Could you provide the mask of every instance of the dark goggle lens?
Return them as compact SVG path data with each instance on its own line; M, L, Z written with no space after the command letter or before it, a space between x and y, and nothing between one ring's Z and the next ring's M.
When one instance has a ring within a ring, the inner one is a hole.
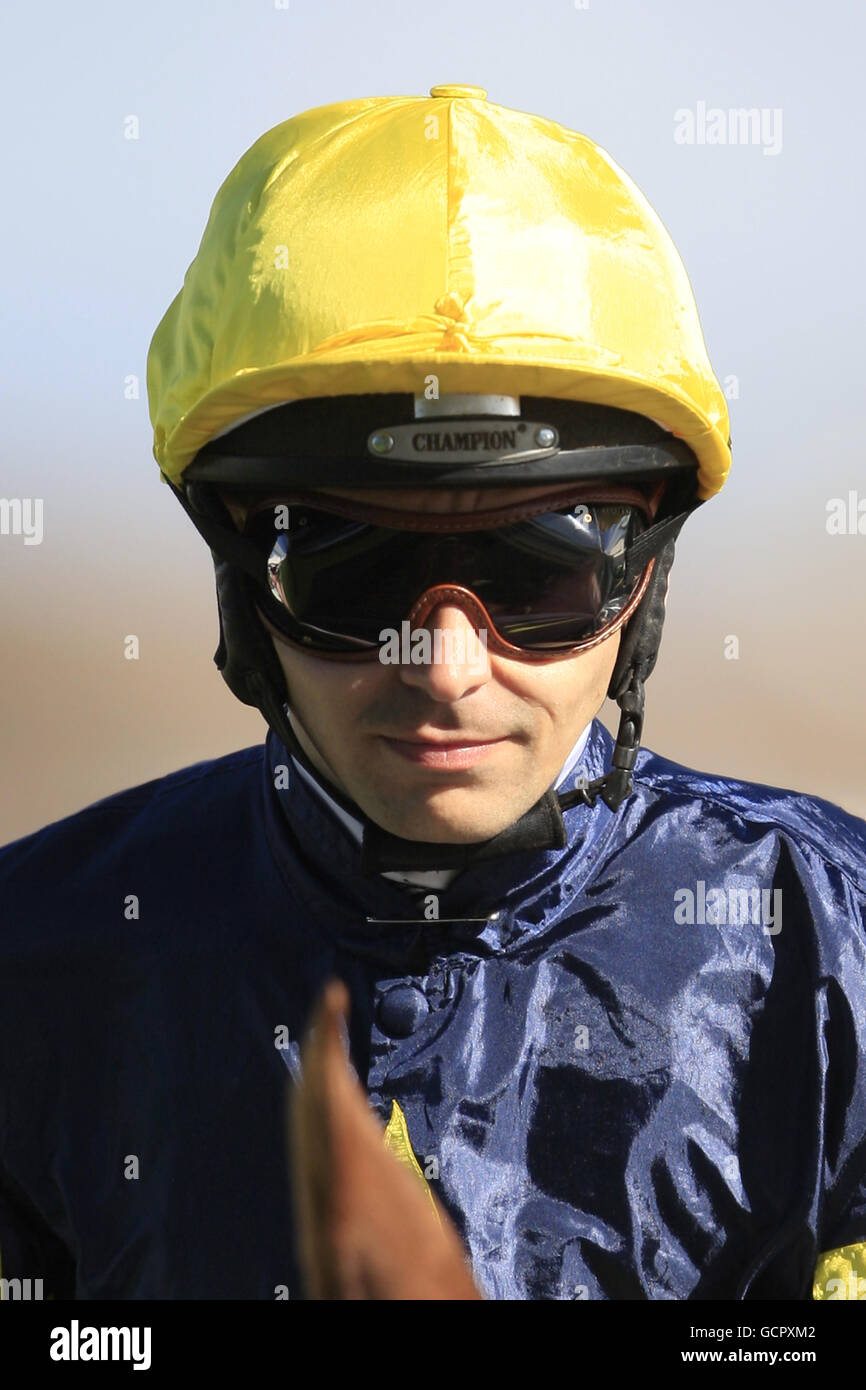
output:
M500 636L513 645L533 651L572 645L593 636L620 614L637 585L627 579L627 549L646 524L641 509L631 505L586 503L493 529L455 533L395 530L345 518L305 506L269 507L250 517L245 531L260 547L267 560L272 601L299 626L299 639L313 650L349 651L379 646L382 629L397 629L421 594L438 584L456 584L471 590L485 606Z

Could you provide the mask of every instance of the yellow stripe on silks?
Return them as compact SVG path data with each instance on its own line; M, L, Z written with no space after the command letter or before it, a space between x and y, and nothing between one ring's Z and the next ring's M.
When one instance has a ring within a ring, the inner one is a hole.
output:
M816 1265L812 1294L813 1300L837 1301L842 1300L866 1301L866 1241L844 1246L821 1254Z
M385 1146L394 1156L410 1170L423 1187L437 1220L441 1226L439 1213L434 1200L432 1192L414 1153L411 1144L405 1115L397 1102L392 1100L392 1111L383 1137Z

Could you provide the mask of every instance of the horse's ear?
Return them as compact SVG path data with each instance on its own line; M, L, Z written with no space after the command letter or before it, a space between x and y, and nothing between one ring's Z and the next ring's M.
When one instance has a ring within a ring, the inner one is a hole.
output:
M384 1132L348 1063L346 1038L349 995L343 983L332 979L318 1000L301 1052L300 1079L291 1086L288 1108L290 1171L299 1260L307 1298L337 1300L476 1300L482 1298L470 1275L467 1255L452 1223L427 1186L411 1148L404 1122Z

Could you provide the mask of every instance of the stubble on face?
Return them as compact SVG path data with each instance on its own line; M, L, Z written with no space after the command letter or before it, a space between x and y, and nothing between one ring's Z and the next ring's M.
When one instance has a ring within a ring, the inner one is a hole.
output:
M292 725L311 762L374 821L403 838L462 843L488 839L521 817L554 782L577 737L604 702L619 645L619 632L588 652L547 665L530 665L490 657L491 679L450 704L430 699L422 690L402 684L398 668L371 663L332 663L288 647L272 629L275 648L291 693ZM424 738L448 740L462 735L474 739L501 739L478 764L465 770L441 772L404 762L385 740Z

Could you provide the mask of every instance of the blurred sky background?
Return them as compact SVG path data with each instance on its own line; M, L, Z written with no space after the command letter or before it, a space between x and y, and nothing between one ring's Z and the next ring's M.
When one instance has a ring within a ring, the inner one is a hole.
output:
M0 496L44 498L43 544L0 534L0 844L122 788L264 739L265 721L233 698L211 661L219 636L212 563L205 545L159 478L147 410L144 363L151 336L195 255L216 189L240 156L265 130L310 107L358 97L417 94L451 81L485 87L492 102L548 116L601 144L640 186L673 236L693 284L712 363L721 380L737 377L739 397L731 400L734 466L727 488L688 522L679 541L660 662L649 684L645 745L692 767L814 793L866 817L866 722L863 718L866 534L827 534L827 501L855 491L866 507L864 360L862 8L852 4L687 0L535 0L338 3L333 0L159 0L9 7L3 17L3 348ZM781 109L781 147L676 143L674 112L708 107ZM123 639L139 636L140 660L124 660ZM123 138L129 115L139 118L140 139ZM139 400L123 395L130 373L140 380ZM739 640L739 660L724 657L730 635Z

